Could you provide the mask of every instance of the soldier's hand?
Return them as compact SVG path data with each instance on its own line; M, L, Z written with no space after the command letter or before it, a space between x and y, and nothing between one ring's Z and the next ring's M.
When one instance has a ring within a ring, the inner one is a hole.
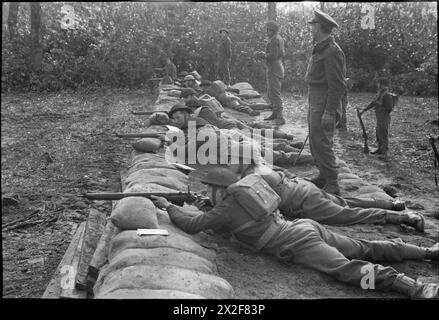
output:
M151 198L155 206L159 208L160 209L164 209L168 207L171 204L166 198L157 196L151 195Z
M198 208L200 211L205 205L205 201L203 199L199 199L194 202L192 204Z
M321 122L322 128L329 131L332 130L335 124L335 115L324 113L321 119Z

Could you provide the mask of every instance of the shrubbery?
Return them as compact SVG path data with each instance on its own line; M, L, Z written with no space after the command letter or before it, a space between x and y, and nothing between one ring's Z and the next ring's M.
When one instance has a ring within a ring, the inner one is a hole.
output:
M203 77L214 79L216 71L216 47L219 37L218 29L224 27L229 28L232 41L232 59L231 72L233 81L248 81L260 90L265 90L265 70L263 65L252 56L255 51L264 49L266 36L263 26L266 19L267 8L265 3L252 2L188 3L61 3L41 3L43 18L43 61L41 70L35 74L30 67L29 8L22 2L19 15L17 37L12 44L8 39L8 32L4 28L2 36L2 91L19 90L54 91L69 88L110 86L134 88L147 85L147 79L153 76L154 68L163 66L165 56L170 55L180 71L186 70L192 65ZM426 3L376 3L375 30L364 30L360 28L361 12L360 3L349 3L345 4L325 3L325 10L339 22L342 28L336 33L336 39L346 54L348 66L348 76L354 79L354 91L374 91L373 79L377 76L386 75L399 86L403 86L407 95L437 95L437 12L425 13ZM296 89L304 85L303 78L306 68L306 62L312 48L310 29L307 22L312 14L311 10L297 10L287 13L278 9L278 22L282 25L281 34L285 40L286 48L284 89ZM77 28L73 30L62 30L60 22L63 16L60 8L65 4L72 5L78 18Z

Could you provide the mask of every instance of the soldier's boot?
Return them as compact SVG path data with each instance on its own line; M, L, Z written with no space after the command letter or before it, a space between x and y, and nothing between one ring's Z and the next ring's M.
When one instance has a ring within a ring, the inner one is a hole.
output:
M270 105L271 111L271 115L266 118L263 119L265 120L272 120L276 119L276 107L272 105Z
M374 154L381 154L382 153L380 149L378 147L377 149L369 153Z
M383 151L381 151L381 152L378 156L377 158L380 160L384 161L388 161L389 159L387 152Z
M293 148L301 149L303 145L303 142L297 142L293 143L290 143L290 146L295 147Z
M327 182L322 189L326 192L332 194L336 195L340 195L340 188L338 184L338 181L333 179L328 181Z
M426 249L426 254L425 259L430 260L439 261L439 243L434 244L436 245L431 246L431 247Z
M275 123L278 125L282 125L286 123L286 122L283 116L283 108L281 107L282 108L277 108L276 112L276 116Z
M405 202L403 201L397 200L392 202L392 206L391 210L396 211L401 211L405 210L406 206L405 208Z
M386 223L389 224L406 224L413 227L419 232L424 232L425 225L425 221L423 215L414 213L415 212L399 213L388 211L387 211L386 216Z
M420 283L413 279L408 277L403 274L399 274L391 286L391 290L405 295L413 299L439 299L439 283Z

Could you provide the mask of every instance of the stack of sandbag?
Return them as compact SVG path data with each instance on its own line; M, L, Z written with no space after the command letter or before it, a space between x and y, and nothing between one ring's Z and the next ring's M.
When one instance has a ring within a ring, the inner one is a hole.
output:
M243 99L247 99L260 98L263 96L255 90L254 89L248 82L241 82L233 85L232 88L240 90L238 96Z
M157 209L151 200L143 197L128 197L120 200L114 205L110 218L112 223L117 227L118 232L113 234L108 249L108 261L101 269L94 290L95 298L118 299L224 299L233 298L233 289L227 281L217 275L217 271L215 263L215 252L200 245L195 237L187 234L172 224L166 211ZM123 182L125 193L132 192L171 193L186 192L189 181L188 177L165 159L163 150L157 153L132 151L130 164L127 175ZM137 228L150 229L166 229L169 235L137 235ZM165 130L162 126L155 126L156 131L161 133ZM192 214L201 214L198 210Z

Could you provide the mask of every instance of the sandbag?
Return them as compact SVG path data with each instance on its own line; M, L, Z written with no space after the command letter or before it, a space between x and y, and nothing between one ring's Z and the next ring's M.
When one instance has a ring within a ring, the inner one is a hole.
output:
M128 231L123 231L118 234L112 239L109 249L109 261L110 261L123 250L137 248L149 249L154 248L174 248L193 253L198 255L210 261L214 261L215 257L214 251L205 248L193 240L185 236L175 233L171 233L167 236L154 235L148 236L138 236L135 230L126 230Z
M140 152L135 150L134 149L131 153L131 164L132 166L139 162L159 161L161 161L165 162L165 155L163 154L157 154Z
M107 274L115 270L135 265L152 265L154 266L169 265L186 268L195 271L211 274L216 270L216 266L210 261L193 253L173 248L156 248L152 249L128 249L121 252L110 261L108 269L106 271Z
M160 168L172 170L178 170L174 165L164 160L160 160L158 161L154 160L151 160L147 161L138 161L130 166L129 166L128 170L128 174L130 174L136 171L143 169L156 169Z
M228 299L232 298L234 294L233 289L227 281L217 276L172 266L158 266L136 265L111 272L107 275L102 285L98 288L97 293L98 296L107 294L119 289L160 289L175 290L203 296L210 299Z
M188 178L184 174L185 178L179 177L174 175L166 177L164 176L153 176L141 175L144 169L134 172L130 176L126 178L125 182L128 188L135 184L155 183L169 188L182 191L186 191L189 184ZM156 169L159 170L167 170L165 169Z
M157 138L143 138L141 139L131 143L132 146L136 151L148 153L157 153L160 148L162 144L161 140Z
M238 97L243 98L241 99L246 99L259 98L263 96L255 90L240 90L240 94L239 92Z
M114 225L123 230L135 230L139 228L156 229L158 228L158 224L156 208L152 201L143 197L129 197L121 199L117 202L111 214L110 219Z
M149 178L150 177L169 177L174 179L179 180L184 183L189 184L189 177L180 171L174 168L170 169L162 168L156 168L154 169L150 168L148 169L142 169L132 173L127 176L126 181L133 181L135 180L142 181L143 177Z
M225 93L226 87L226 85L220 80L215 80L217 81L213 81L211 85L211 88L215 94L215 96Z
M144 190L150 190L147 192L153 192L172 193L177 193L182 191L174 188L165 187L165 186L154 183L148 182L136 182L138 183L133 183L127 186L126 190L128 190L135 187L140 188Z
M241 92L242 91L249 90L253 90L253 89L252 85L247 82L240 82L231 86L232 88L237 89Z
M148 120L149 122L149 127L152 125L166 125L168 124L170 120L168 114L164 112L158 111L154 113L153 113Z
M170 90L165 93L168 95L168 96L180 98L181 90Z
M198 295L180 291L175 290L147 289L119 289L109 293L96 296L95 298L100 299L205 299L205 297Z

